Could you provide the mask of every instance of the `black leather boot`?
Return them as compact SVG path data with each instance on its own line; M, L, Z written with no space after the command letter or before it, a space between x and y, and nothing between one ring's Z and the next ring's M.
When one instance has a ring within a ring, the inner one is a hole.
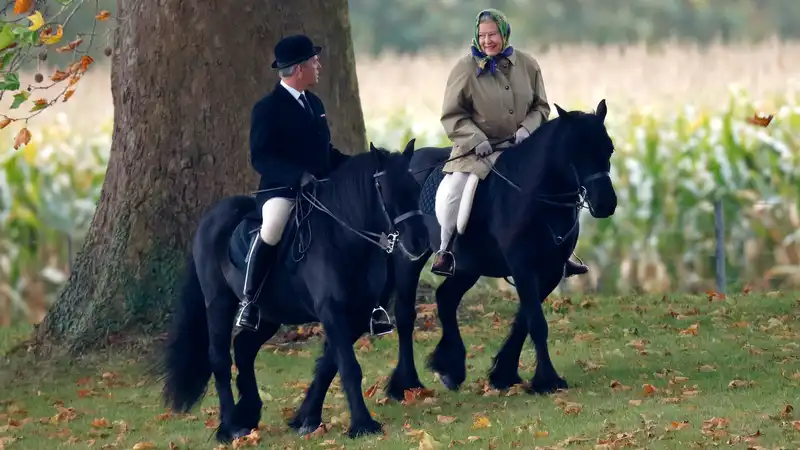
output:
M566 277L570 277L575 275L586 274L589 270L588 266L581 264L575 262L570 259L568 259L566 263Z
M244 291L245 299L240 302L236 317L235 326L251 331L257 331L260 321L260 313L254 297L265 276L269 271L273 262L272 259L275 247L267 244L257 235L253 239L250 251L250 257L247 264Z

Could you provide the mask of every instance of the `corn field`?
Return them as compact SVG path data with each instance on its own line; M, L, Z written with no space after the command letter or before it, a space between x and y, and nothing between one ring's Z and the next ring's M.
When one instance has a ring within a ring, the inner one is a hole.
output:
M577 255L592 268L588 275L569 281L568 289L610 292L662 292L678 290L705 291L714 288L714 200L723 200L725 225L726 270L733 287L772 288L800 285L800 103L797 92L800 64L798 44L767 42L759 46L715 47L704 51L686 47L667 47L654 51L641 47L609 48L574 47L555 48L536 56L542 66L550 100L567 109L589 109L604 97L609 103L608 127L616 146L612 174L620 203L614 216L606 221L584 216ZM0 132L0 258L0 326L19 316L38 323L67 277L71 258L79 249L94 212L104 177L113 126L108 74L97 67L69 103L61 104L28 125L34 136L30 144L17 152L12 147L15 123ZM449 67L460 54L407 57L386 56L376 60L359 59L358 77L369 137L375 144L399 150L410 137L417 137L417 146L447 144L438 119L438 107ZM746 119L761 110L776 115L766 129L749 123ZM394 86L388 95L385 86Z

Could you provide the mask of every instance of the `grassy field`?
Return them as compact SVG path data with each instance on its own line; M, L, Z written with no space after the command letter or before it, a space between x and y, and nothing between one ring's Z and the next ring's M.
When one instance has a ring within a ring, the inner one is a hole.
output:
M523 448L605 449L628 448L706 448L730 445L734 448L797 448L800 444L799 396L800 388L800 301L791 293L679 296L551 298L546 304L554 365L571 385L569 391L540 398L512 391L500 393L485 389L486 368L501 343L516 302L499 296L481 287L469 294L460 311L461 328L468 351L468 379L462 392L447 392L424 367L424 359L440 337L434 309L421 300L416 355L422 380L435 396L402 404L386 401L381 388L396 358L396 335L357 343L357 353L364 371L363 391L380 382L381 389L366 402L385 427L385 436L350 440L343 434L347 423L346 403L337 378L327 398L323 418L326 428L306 440L295 435L284 425L287 411L299 404L321 345L319 335L302 342L286 342L285 334L268 343L257 358L257 373L264 404L259 447L282 449L340 448L344 449ZM147 355L141 354L98 356L74 363L82 368L59 366L33 366L20 359L3 369L0 441L8 449L105 448L216 448L210 440L218 416L213 388L200 407L187 416L171 415L159 405L159 384L145 374ZM534 353L529 344L522 354L521 373L525 379L533 375Z

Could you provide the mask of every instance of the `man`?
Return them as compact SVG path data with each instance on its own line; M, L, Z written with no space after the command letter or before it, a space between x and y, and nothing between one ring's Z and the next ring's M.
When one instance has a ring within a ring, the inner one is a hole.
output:
M248 253L244 290L245 300L241 302L236 318L236 326L253 331L257 330L260 316L254 301L255 294L274 262L275 252L294 206L297 190L314 178L324 178L348 157L333 147L330 141L330 132L321 100L306 89L318 83L321 65L318 56L322 49L304 35L293 35L281 39L274 48L275 60L272 65L281 78L272 91L255 104L251 119L250 150L251 164L261 177L256 201L261 205L262 225L259 233L254 238Z

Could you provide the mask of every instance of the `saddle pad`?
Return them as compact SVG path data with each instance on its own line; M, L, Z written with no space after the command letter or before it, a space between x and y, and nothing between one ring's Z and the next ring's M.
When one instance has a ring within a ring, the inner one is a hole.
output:
M435 200L437 191L440 184L446 174L438 167L433 169L424 182L421 191L419 203L420 209L424 214L435 215Z
M257 233L261 223L259 211L258 218L253 214L246 216L237 226L231 235L229 250L229 254L230 260L237 269L242 271L246 268L246 264L245 260L250 246L252 237Z

